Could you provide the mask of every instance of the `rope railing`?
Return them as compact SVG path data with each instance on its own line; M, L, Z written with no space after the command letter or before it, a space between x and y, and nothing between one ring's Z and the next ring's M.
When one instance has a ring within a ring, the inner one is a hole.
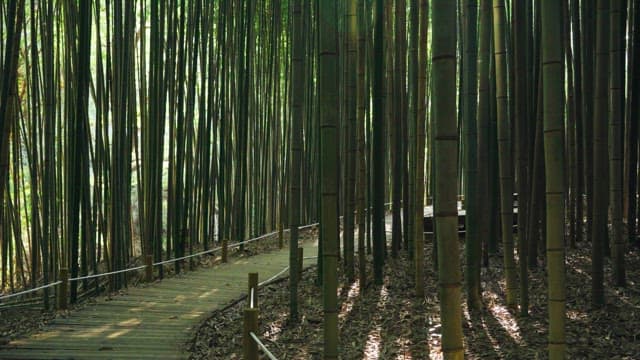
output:
M313 227L317 226L320 224L317 222L315 223L314 223L298 227L299 230L302 230ZM289 230L291 229L287 229L287 231Z
M153 266L163 265L187 259L194 257L203 255L215 252L223 249L223 247L218 247L213 249L212 249L189 255L177 258L165 260L160 262L153 263ZM272 231L274 232L267 233L254 238L228 245L227 248L230 249L236 248L240 246L264 239L278 234L280 231ZM319 225L319 223L313 223L308 225L300 226L298 230L303 230L314 227ZM288 232L291 230L289 229L283 229L283 232Z
M272 360L278 360L260 340L255 333L258 331L258 319L259 313L258 304L258 289L273 282L286 272L290 270L290 266L286 266L280 271L266 280L258 283L258 273L248 273L248 306L244 311L244 334L243 345L244 359L253 360L258 360L258 351L261 350L265 356ZM302 260L317 259L317 256L302 257L302 248L299 248L299 263L300 271L302 268Z
M258 288L269 284L285 273L290 269L290 266L286 266L279 272L268 279L258 284ZM305 260L316 259L319 257L317 256L309 256L308 257L304 257L301 259Z
M105 273L94 274L78 277L68 279L69 282L77 281L81 281L91 279L98 278L106 276L115 275L128 272L139 270L143 269L147 267L147 265L140 265L142 266L137 266L135 267L118 270Z
M258 284L258 287L261 287L267 284L268 284L283 274L289 270L289 266L284 267L281 271L274 275L270 278Z
M287 266L266 280L258 283L257 281L258 273L249 273L249 290L248 294L249 300L249 305L244 312L244 337L243 344L244 358L250 360L258 360L258 350L260 350L271 360L278 360L262 342L255 333L258 329L258 320L259 310L257 304L258 300L257 298L258 288L270 284L291 269ZM305 260L317 259L319 256L312 256L302 257L302 248L299 248L298 254L299 258L299 270L302 270L302 262ZM317 225L317 223L304 226L304 228L311 227ZM303 227L298 228L302 229Z
M134 271L141 270L149 266L147 265L143 265L104 273L94 274L67 279L68 282L87 280ZM151 264L153 266L157 266L164 265L183 260L216 252L222 250L224 247L217 247L215 248L184 256L177 258L169 259ZM19 296L24 295L55 286L60 285L63 281L57 281L34 288L11 294L0 296L0 301ZM278 234L280 231L274 231L269 233L261 235L257 237L229 245L228 248L235 248L240 246L246 244L261 240ZM297 227L299 230L303 230L318 226L318 222ZM391 203L385 203L385 207L391 205ZM287 232L291 229L283 229L283 232ZM316 257L307 257L304 259L314 258Z
M147 268L150 265L141 265L133 267L104 273L94 274L66 279L64 282L69 282L80 281L92 279L140 270ZM191 258L208 254L223 250L223 247L217 247L215 248L188 255L180 257L152 263L151 266L160 266ZM0 301L36 292L40 290L57 286L63 283L63 281L61 280L31 289L26 290L16 293L0 296ZM231 249L276 235L280 232L278 231L274 231L269 233L261 235L255 238L232 244L227 247ZM318 222L297 227L299 230L303 230L319 226ZM288 266L271 279L268 280L272 281L279 276L288 270ZM258 285L262 286L269 282L265 281ZM309 259L316 258L318 257L306 257L303 259ZM287 232L291 229L283 229L283 232ZM385 206L391 205L391 203L386 203Z
M16 293L0 296L0 301L24 295L48 288L56 286L61 284L63 282L61 281L57 281L52 283L51 283L34 288L26 290Z
M70 282L87 280L124 273L141 270L146 268L150 265L142 265L133 267L122 269L104 273L93 274L66 279L66 282ZM14 293L0 296L0 301L29 294L48 288L58 286L64 282L60 280L34 288ZM217 247L215 248L188 255L182 257L165 260L151 264L151 266L158 266L168 264L179 261L220 251L224 247ZM274 231L251 239L229 245L228 248L236 248L242 245L261 240L278 234L278 231ZM299 227L299 231L317 226L320 223L313 223ZM284 229L283 232L291 231L289 229Z
M215 248L188 255L177 258L170 259L158 262L153 263L152 266L156 266L168 264L179 261L191 258L208 254L218 251L222 249L222 247L217 247Z
M249 332L249 334L253 340L256 344L270 360L278 360L259 339L254 332Z

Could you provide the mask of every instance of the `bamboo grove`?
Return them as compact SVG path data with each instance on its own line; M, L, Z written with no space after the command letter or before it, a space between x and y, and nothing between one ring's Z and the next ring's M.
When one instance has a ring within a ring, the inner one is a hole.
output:
M464 346L461 327L463 290L469 312L483 308L481 268L500 253L506 284L505 303L525 318L529 311L529 270L547 264L550 359L565 357L565 301L573 295L565 285L565 253L583 242L592 247L592 307L605 306L605 286L625 287L625 252L638 243L638 125L640 114L640 2L633 0L431 0L173 0L163 1L141 0L5 0L0 6L0 242L2 291L11 292L57 281L61 268L74 277L122 269L140 263L145 255L159 262L290 227L290 318L298 319L297 272L298 226L320 221L319 274L325 309L325 359L338 359L337 274L343 271L350 282L383 284L386 259L405 251L412 260L416 297L424 297L425 266L438 268L444 358L462 358ZM71 301L129 284L126 273L103 279L70 283ZM433 204L435 234L432 257L425 254L424 208ZM467 234L459 243L456 203L462 196ZM36 297L19 301L49 304L56 295L47 289ZM172 271L180 272L195 266L192 261L176 261ZM392 222L388 243L384 217L389 202ZM613 279L604 279L604 262L612 262ZM367 261L373 261L373 274L365 272ZM464 250L464 269L457 255ZM167 269L158 265L159 278Z

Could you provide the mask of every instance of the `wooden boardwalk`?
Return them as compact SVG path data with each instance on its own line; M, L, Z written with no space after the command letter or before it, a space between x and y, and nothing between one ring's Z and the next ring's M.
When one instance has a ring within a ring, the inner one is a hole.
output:
M261 282L278 273L288 264L288 248L280 250L245 258L233 259L228 263L206 269L201 269L141 287L130 288L122 295L98 299L96 304L91 304L80 310L72 312L66 317L60 316L51 322L41 331L26 338L14 340L0 349L0 359L183 359L188 357L184 347L198 325L214 310L245 294L247 290L247 273L258 272ZM316 241L304 243L306 256L315 255L317 246ZM305 267L315 262L306 260Z

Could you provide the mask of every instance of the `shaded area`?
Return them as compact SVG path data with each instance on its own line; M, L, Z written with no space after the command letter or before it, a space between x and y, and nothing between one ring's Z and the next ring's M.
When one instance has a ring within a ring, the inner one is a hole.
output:
M366 297L361 297L359 283L349 284L341 277L339 293L342 306L340 316L341 356L345 359L440 359L440 323L435 274L429 264L425 268L425 299L418 301L413 298L412 277L407 270L410 263L406 257L402 256L395 260L390 258L385 269L385 284L380 288L368 283L365 287ZM636 249L632 249L627 256L630 283L628 289L609 289L607 293L608 304L605 310L594 311L590 310L590 291L588 275L590 271L590 247L582 242L578 248L567 252L567 324L568 358L591 359L640 359L640 289L635 281L640 275L640 255ZM491 257L491 266L482 270L484 310L471 315L463 305L464 316L465 354L466 359L547 359L547 302L546 269L541 267L531 272L531 309L529 318L521 318L508 310L504 301L504 286L501 257ZM320 290L314 283L316 275L313 267L303 275L300 285L300 309L301 321L295 324L287 324L288 291L286 282L273 285L263 291L260 302L261 316L260 338L279 359L322 359L322 311ZM191 359L211 359L241 357L242 341L241 331L243 302L218 313L203 324L191 346ZM427 239L425 258L431 259L431 241ZM610 266L606 265L607 279L610 279Z

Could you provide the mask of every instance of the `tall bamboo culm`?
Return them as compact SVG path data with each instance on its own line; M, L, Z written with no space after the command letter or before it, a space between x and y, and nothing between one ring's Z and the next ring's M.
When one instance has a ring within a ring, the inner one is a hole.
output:
M564 240L565 200L564 123L564 98L563 94L564 90L563 41L561 36L562 32L562 2L546 1L542 4L542 51L544 142L546 185L546 209L547 219L546 223L549 321L548 350L550 359L564 359L566 347L565 338L565 244Z
M323 289L324 325L324 359L338 359L338 338L337 270L339 253L338 204L338 150L339 145L338 128L338 84L336 77L338 73L337 42L337 7L336 0L327 0L319 3L318 21L319 26L318 57L318 91L320 115L320 145L321 201L320 228L323 264L322 281Z
M456 3L449 0L434 0L432 4L433 17L432 66L433 90L433 115L435 134L435 206L434 211L438 252L439 292L442 327L442 349L445 360L463 359L464 355L462 330L461 291L461 271L460 267L457 225L458 221L457 206L457 183L450 179L457 179L457 159L458 133L456 117Z

